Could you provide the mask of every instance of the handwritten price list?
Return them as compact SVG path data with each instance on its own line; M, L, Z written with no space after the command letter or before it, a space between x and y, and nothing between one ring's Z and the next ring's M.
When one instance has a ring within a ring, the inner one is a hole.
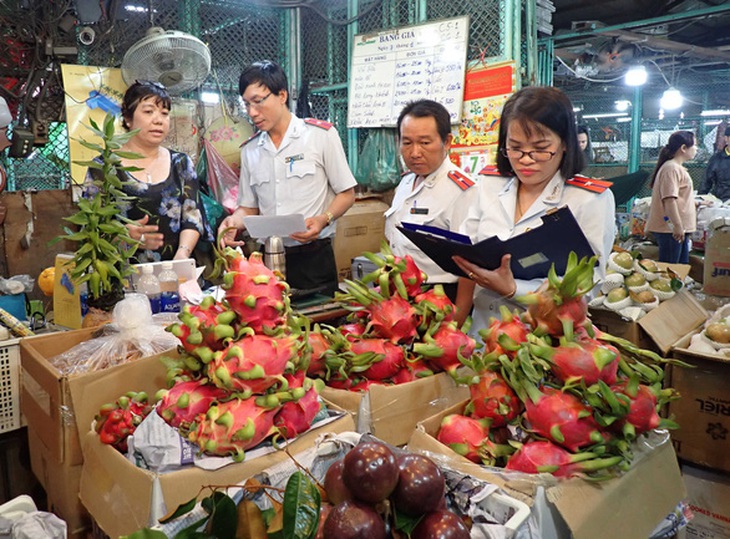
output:
M348 127L371 127L394 126L402 107L410 101L420 99L432 99L444 105L450 113L452 123L458 122L462 105L468 31L468 16L404 28L396 29L375 34L355 36L349 92L348 117Z

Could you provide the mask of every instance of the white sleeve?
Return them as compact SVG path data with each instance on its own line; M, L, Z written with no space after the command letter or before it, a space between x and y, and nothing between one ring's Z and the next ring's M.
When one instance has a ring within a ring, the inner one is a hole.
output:
M594 252L599 258L599 263L596 269L596 279L602 279L605 275L606 264L615 239L615 202L612 190L608 189L599 195L594 195L578 205L569 203L569 205Z
M252 188L251 189L249 164L246 155L245 147L241 149L239 184L238 206L249 208L258 208L258 200Z
M325 172L330 186L336 194L340 193L356 186L357 183L349 167L339 134L336 129L333 127L326 131L326 143L322 151L322 155Z

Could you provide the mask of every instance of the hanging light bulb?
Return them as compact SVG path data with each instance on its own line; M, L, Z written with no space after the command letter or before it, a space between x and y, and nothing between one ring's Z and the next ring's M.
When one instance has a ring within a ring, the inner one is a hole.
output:
M645 84L648 76L645 66L641 65L631 67L625 74L624 77L624 81L626 85L631 86L640 86Z
M663 94L660 101L661 107L666 110L675 110L681 107L683 103L684 99L680 91L673 87L669 87Z
M624 112L628 110L631 105L631 102L627 100L618 100L616 101L615 102L615 109L620 112Z

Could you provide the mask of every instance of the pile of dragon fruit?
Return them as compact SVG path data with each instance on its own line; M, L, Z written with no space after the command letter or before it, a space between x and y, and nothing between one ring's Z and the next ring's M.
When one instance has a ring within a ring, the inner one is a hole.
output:
M180 358L166 358L169 389L158 392L155 410L167 423L200 447L201 452L243 460L246 450L275 435L291 438L309 429L320 408L317 389L324 384L305 377L311 351L305 326L294 324L289 302L289 286L264 265L258 252L248 257L228 248L223 259L226 267L222 285L226 298L220 302L209 296L198 306L186 306L179 316L180 321L166 328L180 339ZM103 441L124 450L126 437L152 408L145 395L130 394L103 408L97 419L96 428Z
M684 365L674 360L666 360L625 340L601 332L589 322L584 294L593 288L593 270L595 258L578 260L572 253L565 274L561 280L552 269L544 285L537 291L518 299L529 308L522 314L501 308L501 320L493 319L489 327L481 332L485 348L464 362L475 373L464 379L469 385L471 398L462 414L447 415L442 421L437 439L461 455L477 463L530 473L547 472L556 476L587 475L596 478L609 478L629 468L632 458L632 444L636 438L657 428L677 428L676 424L658 415L662 406L679 395L673 390L663 387L664 365L669 362Z
M427 278L409 255L402 257L394 256L387 245L383 243L381 253L364 253L376 266L376 270L366 276L360 281L345 280L346 293L337 293L335 298L351 311L347 323L339 327L317 326L310 336L313 353L307 374L325 379L328 386L355 391L367 390L371 384L401 384L441 372L453 372L472 356L476 348L476 341L466 334L468 326L459 328L454 318L455 307L439 284L424 292L423 286Z

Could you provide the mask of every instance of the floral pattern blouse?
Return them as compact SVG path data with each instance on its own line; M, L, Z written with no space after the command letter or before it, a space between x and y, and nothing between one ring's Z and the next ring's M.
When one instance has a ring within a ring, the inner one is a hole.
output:
M170 150L171 165L168 177L162 182L154 184L144 183L127 172L119 172L125 176L123 190L128 195L138 198L134 201L120 204L123 216L132 220L137 220L149 215L148 225L158 225L159 231L164 237L164 245L157 250L139 249L135 254L135 263L154 262L173 259L178 247L180 231L187 229L193 229L198 231L200 235L198 242L213 242L215 236L206 218L204 208L200 198L199 183L192 161L186 154ZM92 176L97 170L89 169L87 173L84 196L93 195L94 189Z

